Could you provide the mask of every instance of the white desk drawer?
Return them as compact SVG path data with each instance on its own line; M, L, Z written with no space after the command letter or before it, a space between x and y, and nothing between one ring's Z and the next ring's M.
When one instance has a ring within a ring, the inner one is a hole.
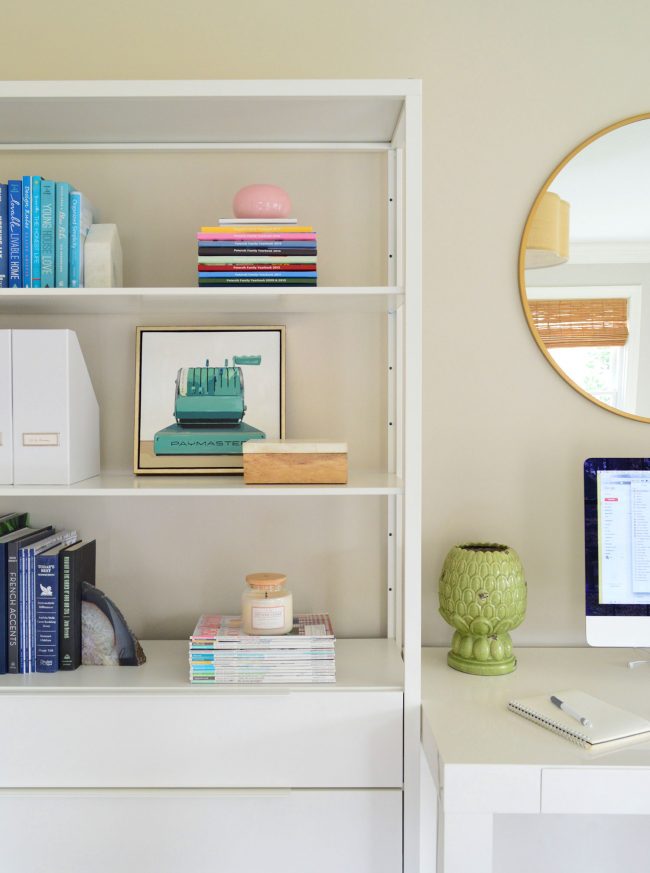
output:
M650 770L643 768L629 768L586 767L582 768L547 768L542 771L541 813L612 814L650 814Z
M283 792L147 791L71 791L0 791L0 845L13 846L14 868L22 873L104 873L135 870L139 873L177 873L184 870L220 870L237 873L261 870L270 873L329 873L348 870L357 873L401 873L401 792L397 790L379 791L287 791Z
M177 695L151 694L22 694L2 697L2 703L11 716L0 720L0 787L208 787L379 788L402 787L402 749L403 695L399 692L311 692Z

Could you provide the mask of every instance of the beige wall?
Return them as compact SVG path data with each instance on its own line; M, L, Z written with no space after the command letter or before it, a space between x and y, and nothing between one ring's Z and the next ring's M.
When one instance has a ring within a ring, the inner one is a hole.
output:
M420 77L424 80L425 142L424 213L425 251L436 253L425 263L425 349L424 625L426 642L446 642L450 632L436 615L435 584L446 549L459 540L482 538L510 543L522 554L531 590L528 619L515 636L520 643L583 643L583 600L581 463L590 454L648 454L650 428L604 412L572 391L548 366L529 335L517 296L516 257L521 229L534 194L556 162L587 135L622 117L649 110L650 56L647 44L650 8L644 0L506 0L390 0L331 0L321 3L280 0L248 0L244 3L155 0L86 0L31 0L3 21L4 40L0 64L1 78L151 78Z

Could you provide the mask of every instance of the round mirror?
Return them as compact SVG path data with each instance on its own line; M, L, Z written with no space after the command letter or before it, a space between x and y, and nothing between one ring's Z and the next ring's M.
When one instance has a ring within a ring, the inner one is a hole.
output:
M650 113L625 120L603 130L579 146L556 168L536 198L524 229L519 258L519 280L523 306L533 335L551 365L579 392L604 408L634 419L650 421Z

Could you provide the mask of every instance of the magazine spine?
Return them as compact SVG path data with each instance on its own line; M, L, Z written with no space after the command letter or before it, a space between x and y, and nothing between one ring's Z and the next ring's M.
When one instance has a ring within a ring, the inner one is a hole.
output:
M9 288L22 288L22 180L9 180L8 185L8 208L9 264Z

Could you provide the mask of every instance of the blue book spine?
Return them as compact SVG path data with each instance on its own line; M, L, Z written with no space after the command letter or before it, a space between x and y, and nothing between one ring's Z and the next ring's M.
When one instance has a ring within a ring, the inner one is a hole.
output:
M9 240L9 288L22 287L22 180L9 180L8 185Z
M7 609L7 580L6 576L7 558L7 551L6 544L2 543L0 545L0 674L5 674L8 672L7 649L7 622L8 618Z
M69 284L71 288L76 288L80 287L80 267L81 263L80 254L81 232L81 205L82 196L80 192L76 191L71 191L69 201Z
M27 547L20 549L18 553L18 588L17 611L17 617L19 629L19 667L18 672L22 674L26 672L25 665L25 619L26 615L25 602L25 573L27 553Z
M31 629L31 568L34 555L33 548L27 550L24 562L24 580L23 584L24 592L24 614L23 625L25 633L23 648L24 672L27 673L31 672L30 667Z
M0 288L7 288L9 284L9 206L7 200L8 194L7 187L3 181L0 185Z
M36 569L36 551L32 550L30 556L28 593L29 611L29 617L28 636L29 640L28 657L28 672L35 672L36 626L36 583L35 579Z
M23 288L31 288L31 256L32 234L31 209L31 176L23 176L22 185L22 258L23 280Z
M36 557L35 586L36 590L35 599L36 612L35 625L35 671L49 673L58 671L58 613L59 591L59 557L57 553L53 555L40 555Z
M30 673L29 664L30 640L30 570L33 554L33 548L25 548L22 553L19 564L20 572L20 614L22 635L21 640L22 653L21 658L21 673Z
M6 184L0 182L0 288L4 288L8 287L9 262L8 241L8 189Z
M41 186L41 286L45 288L55 288L55 226L56 204L56 183L51 180L43 180Z
M69 287L69 204L71 187L69 183L56 182L56 232L55 267L56 287Z
M33 175L32 180L31 207L32 231L31 279L32 287L36 288L41 287L41 189L42 177Z

